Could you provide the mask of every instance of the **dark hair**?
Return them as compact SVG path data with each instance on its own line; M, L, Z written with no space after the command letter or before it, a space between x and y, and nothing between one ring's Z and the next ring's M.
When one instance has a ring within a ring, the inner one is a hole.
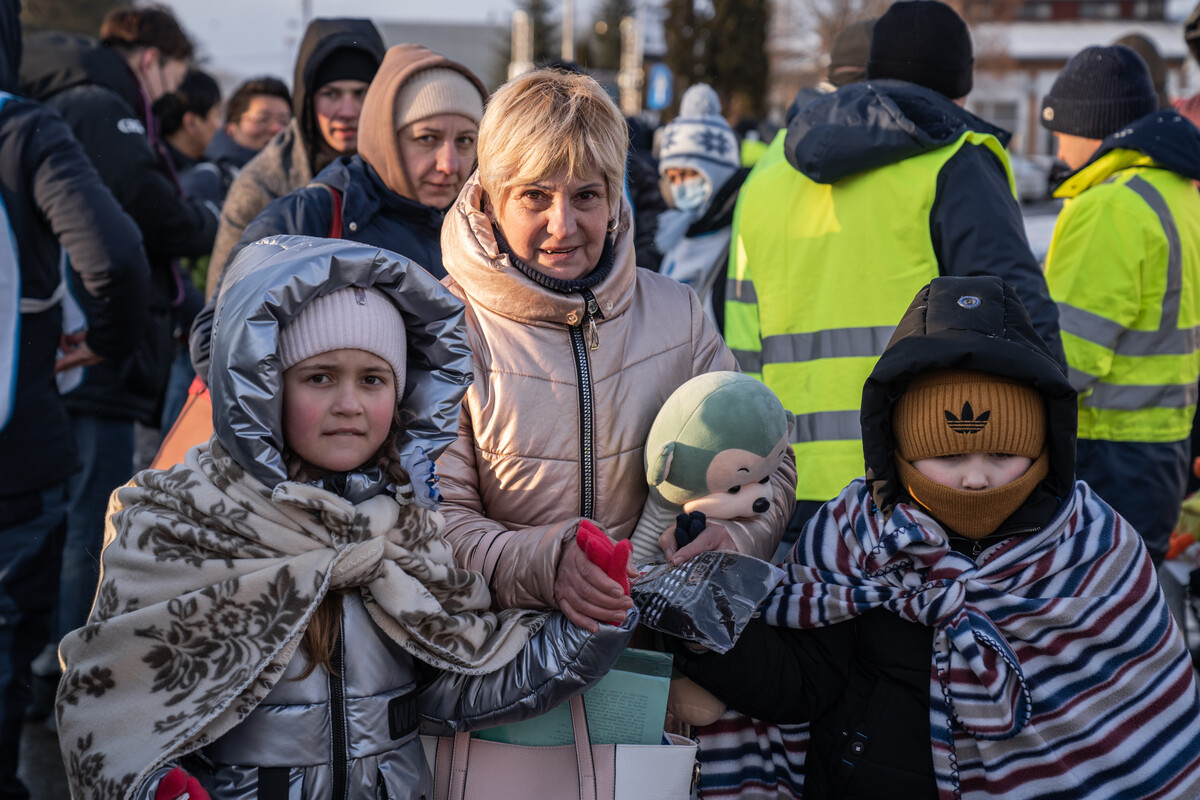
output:
M254 96L271 96L279 98L286 102L290 112L292 104L290 92L282 81L273 77L263 76L248 80L237 87L227 103L225 114L225 122L236 124L248 108Z
M169 137L182 127L184 114L190 112L201 117L207 117L213 107L220 103L220 94L218 84L210 75L198 70L189 70L175 91L164 95L153 104L153 114L158 121L161 134Z
M190 59L194 51L193 45L171 12L163 6L148 6L139 8L127 7L114 8L105 16L100 29L100 37L104 46L124 50L130 50L140 47L155 47L167 58L182 60Z

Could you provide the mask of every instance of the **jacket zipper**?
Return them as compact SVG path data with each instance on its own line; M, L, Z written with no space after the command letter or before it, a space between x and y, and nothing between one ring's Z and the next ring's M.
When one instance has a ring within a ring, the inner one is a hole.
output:
M331 657L330 686L330 704L332 731L332 800L347 800L347 742L344 681L345 671L344 644L342 630L339 630Z
M597 300L589 289L584 289L581 293L585 301L585 314L580 324L569 328L578 381L580 421L580 461L581 501L580 516L592 520L595 510L595 457L594 453L595 429L593 395L590 371L589 352L599 348L599 339L595 318L603 318Z
M1041 526L1030 526L1032 527L1021 528L1010 531L1006 531L1004 537L1006 539L1013 536L1030 534L1041 530ZM972 560L977 559L984 549L992 545L986 544L986 540L973 540L973 545L971 555Z

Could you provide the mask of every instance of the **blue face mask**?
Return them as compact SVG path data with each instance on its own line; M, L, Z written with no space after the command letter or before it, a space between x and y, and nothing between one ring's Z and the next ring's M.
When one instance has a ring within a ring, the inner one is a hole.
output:
M711 185L706 176L701 175L684 180L679 183L671 185L670 189L674 208L687 211L694 210L702 206L708 199L711 192Z

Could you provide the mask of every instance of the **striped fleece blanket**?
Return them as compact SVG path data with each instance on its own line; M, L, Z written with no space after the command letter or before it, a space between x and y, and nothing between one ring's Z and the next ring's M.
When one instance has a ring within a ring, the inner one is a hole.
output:
M930 734L939 798L1095 800L1200 799L1200 695L1182 635L1168 611L1149 557L1136 532L1081 481L1043 532L1007 540L983 552L978 563L950 549L938 523L914 507L899 505L888 521L875 508L861 479L824 507L804 533L789 565L789 576L763 606L769 623L789 627L814 627L853 618L877 606L935 629L930 662ZM806 726L767 726L728 715L702 732L702 797L794 797L803 780L794 774L806 748Z

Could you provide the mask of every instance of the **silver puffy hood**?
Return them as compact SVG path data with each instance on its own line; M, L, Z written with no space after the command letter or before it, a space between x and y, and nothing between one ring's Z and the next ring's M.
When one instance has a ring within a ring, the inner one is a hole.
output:
M288 478L282 455L282 371L277 349L279 331L315 298L349 286L373 287L384 292L396 303L405 321L408 341L407 382L399 405L411 414L399 448L406 467L421 449L431 462L457 437L459 402L473 379L471 354L466 336L463 304L414 261L382 248L358 243L301 236L280 236L264 239L243 249L229 267L215 311L209 377L216 435L238 463L256 479L273 488ZM362 496L365 485L353 493Z

